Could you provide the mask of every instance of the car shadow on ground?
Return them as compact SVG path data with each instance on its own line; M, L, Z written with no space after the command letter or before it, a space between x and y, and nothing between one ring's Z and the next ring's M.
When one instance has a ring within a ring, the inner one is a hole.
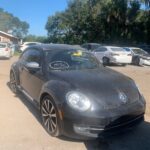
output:
M14 93L14 96L18 98L28 109L33 115L40 124L42 125L42 120L40 116L40 111L39 110L34 103L31 102L25 95L20 92L16 95ZM11 91L10 85L9 81L7 84L7 85Z
M131 130L127 130L126 133L124 133L112 136L105 139L98 139L91 141L87 141L86 140L85 145L87 149L88 150L150 150L150 123L148 122L144 122L135 128Z
M101 138L94 140L84 141L80 140L76 140L62 136L59 139L66 141L77 142L83 142L87 150L150 150L150 123L145 121L135 128L134 129L126 130L127 131L116 135L105 138ZM30 101L22 94L21 93L16 96L19 98L19 99L28 109L33 115L40 124L42 125L42 120L40 116L40 112L34 104ZM7 85L10 89L9 83L7 83Z

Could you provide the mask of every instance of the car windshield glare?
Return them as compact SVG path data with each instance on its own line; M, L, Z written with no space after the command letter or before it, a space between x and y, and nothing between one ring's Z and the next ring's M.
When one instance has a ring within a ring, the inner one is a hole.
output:
M139 54L143 54L143 55L148 53L146 52L141 49L137 48L138 49L132 49L134 53Z
M86 52L84 52L80 50L66 50L62 51L54 52L54 54L53 54L50 52L47 53L47 59L50 70L75 70L90 69L94 69L99 67L99 63L95 57L91 54Z
M111 48L112 51L126 51L122 48Z

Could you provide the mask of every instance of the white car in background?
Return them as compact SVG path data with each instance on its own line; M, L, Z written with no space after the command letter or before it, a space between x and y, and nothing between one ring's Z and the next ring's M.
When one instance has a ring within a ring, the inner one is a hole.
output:
M132 64L142 66L142 65L146 65L150 66L150 54L147 54L149 53L140 48L136 47L124 47L125 50L131 53L132 57Z
M92 52L97 58L97 59L105 65L107 65L112 63L113 64L120 64L124 66L131 63L132 59L131 52L128 52L124 50L124 49L120 47L110 46L102 46L100 47L99 47Z
M25 42L21 45L20 46L20 51L22 52L28 47L33 45L42 44L38 42Z
M10 43L8 43L0 42L0 57L3 58L7 58L8 59L14 55L14 52L12 48Z

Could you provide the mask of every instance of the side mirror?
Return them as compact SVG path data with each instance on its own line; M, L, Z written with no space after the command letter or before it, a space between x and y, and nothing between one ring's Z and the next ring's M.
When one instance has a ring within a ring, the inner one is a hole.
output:
M35 62L30 62L25 65L28 70L32 71L36 71L40 69L40 67L39 63Z

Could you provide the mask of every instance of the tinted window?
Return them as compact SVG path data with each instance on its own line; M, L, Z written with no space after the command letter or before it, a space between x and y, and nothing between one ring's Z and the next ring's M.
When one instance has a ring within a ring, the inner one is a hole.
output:
M50 68L51 69L55 69L53 70L60 69L74 70L87 69L93 69L98 67L99 65L99 64L96 58L92 55L86 52L75 50L64 50L66 51L49 52L47 52L46 56L48 64L48 65Z
M21 59L21 61L26 62L24 63L29 62L36 62L40 64L41 62L41 52L38 50L32 49L30 49L26 51L22 54Z

